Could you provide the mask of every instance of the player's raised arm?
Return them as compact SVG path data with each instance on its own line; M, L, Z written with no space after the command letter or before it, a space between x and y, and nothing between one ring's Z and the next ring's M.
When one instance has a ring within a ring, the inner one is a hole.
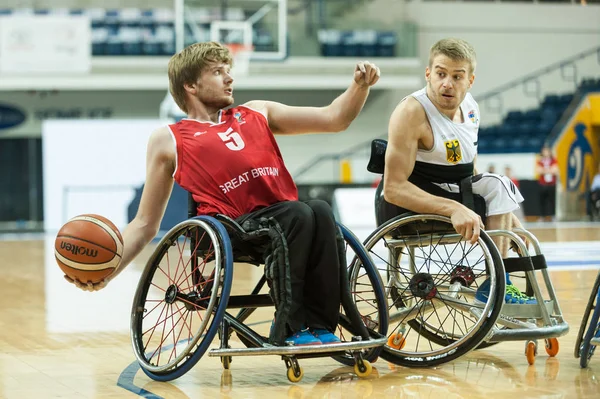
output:
M368 96L370 87L376 83L380 76L380 71L377 66L369 62L359 62L355 68L353 79L348 89L327 106L321 107L306 107L290 106L275 102L265 101L254 101L247 103L250 107L264 111L267 115L270 127L273 133L280 134L323 133L339 132L345 130L361 111Z

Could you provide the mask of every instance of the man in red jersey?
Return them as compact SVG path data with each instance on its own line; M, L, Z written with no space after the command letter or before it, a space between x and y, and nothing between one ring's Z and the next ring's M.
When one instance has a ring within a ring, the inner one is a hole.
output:
M122 260L115 273L101 283L94 285L70 280L83 290L99 290L125 268L157 234L174 182L191 193L198 204L198 214L225 214L241 223L249 219L273 218L282 230L289 254L285 267L291 289L282 318L277 311L283 307L276 303L275 331L297 345L329 343L339 341L332 333L338 322L340 304L339 263L335 221L328 203L317 200L300 202L295 184L284 163L273 134L291 134L344 131L360 112L367 98L371 86L379 80L380 70L370 62L358 62L353 78L347 90L326 107L294 107L270 101L251 101L243 105L226 109L233 104L233 79L231 75L232 58L227 47L215 42L194 43L172 57L168 67L170 91L176 103L189 116L175 124L157 129L150 137L147 149L147 175L137 215L123 231L124 249Z

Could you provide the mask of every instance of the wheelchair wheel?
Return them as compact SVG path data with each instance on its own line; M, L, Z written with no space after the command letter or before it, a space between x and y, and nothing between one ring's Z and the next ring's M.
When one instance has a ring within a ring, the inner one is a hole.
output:
M384 359L399 365L413 367L433 366L454 360L478 346L486 337L495 324L504 302L505 276L501 257L492 240L485 232L481 232L479 241L473 245L456 233L449 218L436 215L402 215L388 221L371 234L365 241L365 247L378 267L387 277L385 288L390 302L388 342L381 355ZM481 285L479 299L474 298Z
M589 298L578 333L575 345L575 357L580 359L580 365L582 368L586 368L596 348L595 346L590 344L591 339L600 335L600 327L599 323L600 315L600 274L599 272Z
M133 302L131 321L131 337L135 355L143 371L154 380L167 381L180 377L192 368L206 351L217 331L226 309L232 283L233 258L230 240L223 225L212 217L200 216L182 222L175 226L161 239L141 276Z
M388 320L387 301L381 278L372 260L369 256L357 237L344 226L340 225L346 246L345 250L347 262L345 266L347 273L349 291L352 301L353 309L342 309L337 334L342 341L351 341L353 336L361 336L362 339L379 338L386 336L388 327ZM379 346L365 351L362 355L363 359L370 362L375 361L380 354L383 347ZM357 360L350 354L335 357L336 360L343 364L353 366ZM348 313L358 311L357 317L353 317Z

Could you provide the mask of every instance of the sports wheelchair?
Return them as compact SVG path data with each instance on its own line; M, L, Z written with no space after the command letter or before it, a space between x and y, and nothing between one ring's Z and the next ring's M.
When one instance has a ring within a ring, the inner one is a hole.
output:
M220 357L223 368L229 369L233 356L280 355L287 366L287 378L292 382L300 381L304 373L297 360L301 358L330 356L344 365L352 365L359 378L368 376L372 369L370 362L377 359L387 338L387 301L380 275L359 240L345 226L339 225L345 241L347 264L340 267L341 302L340 319L336 333L342 342L334 344L295 346L275 346L244 321L259 308L274 306L271 295L260 292L268 282L263 272L249 295L232 294L234 262L260 265L264 263L264 250L269 242L269 228L259 228L249 231L227 216L195 216L197 205L189 194L189 218L170 229L158 243L141 276L133 301L131 317L131 338L135 355L144 373L154 380L167 381L180 377L192 368L206 352L212 357ZM233 348L231 339L234 332L245 347ZM252 268L246 264L235 269L246 275L253 274ZM220 341L219 346L208 349L217 334ZM237 316L230 313L231 309L239 309Z
M587 304L577 336L574 353L575 357L580 359L580 367L586 368L596 349L600 344L600 271L596 279Z
M555 356L559 349L557 337L568 333L568 326L563 317L538 240L530 232L520 229L512 231L494 230L482 231L478 242L472 245L455 231L449 218L437 215L407 213L386 220L378 217L380 226L365 239L364 245L384 277L386 294L390 303L388 340L381 357L395 364L412 367L434 366L456 359L473 349L484 348L502 341L525 340L525 356L529 364L533 364L537 353L537 339L545 339L547 354ZM524 272L527 288L525 293L536 298L537 304L505 304L506 273ZM373 173L383 174L387 141L377 139L372 142L368 170ZM491 237L507 237L518 257L502 258ZM536 277L536 271L541 273L547 294L545 299ZM483 283L489 290L487 297L478 297L478 289ZM521 236L532 245L536 254L531 254ZM485 200L475 194L472 199L483 203L485 216ZM464 199L460 193L456 200ZM468 187L461 182L461 189Z

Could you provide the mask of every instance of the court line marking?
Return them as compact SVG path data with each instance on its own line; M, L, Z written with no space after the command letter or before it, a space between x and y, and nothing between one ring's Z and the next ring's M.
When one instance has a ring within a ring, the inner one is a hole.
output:
M141 397L149 399L166 399L163 397L155 394L149 391L135 385L134 380L136 374L141 368L137 361L134 361L122 371L118 379L117 384L120 387ZM248 324L248 326L254 326L262 324L270 323L272 320L265 320ZM162 350L161 353L169 349L173 346L169 345ZM184 342L185 340L180 341Z

